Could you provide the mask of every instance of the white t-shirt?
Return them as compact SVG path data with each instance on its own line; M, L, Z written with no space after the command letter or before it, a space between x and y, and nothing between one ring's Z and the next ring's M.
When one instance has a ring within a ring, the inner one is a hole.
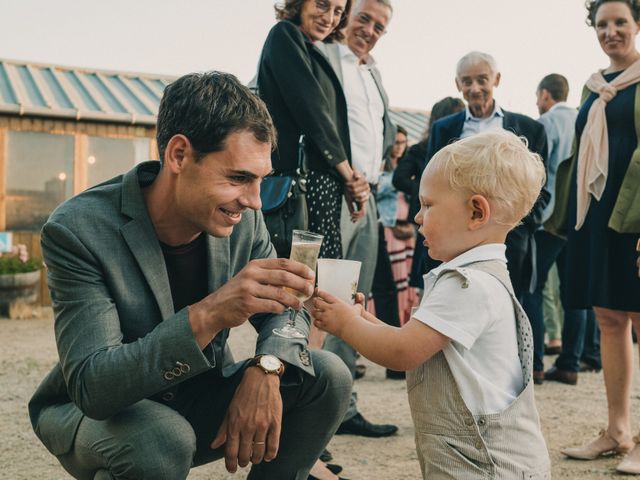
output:
M490 260L506 261L504 244L491 244L475 247L424 275L425 289L423 301L412 317L426 324L451 339L443 351L462 397L472 414L488 414L499 413L508 407L523 389L524 383L518 352L515 311L510 295L503 285L492 275L464 266L472 262ZM435 282L438 273L445 269L454 269L462 275L448 275Z

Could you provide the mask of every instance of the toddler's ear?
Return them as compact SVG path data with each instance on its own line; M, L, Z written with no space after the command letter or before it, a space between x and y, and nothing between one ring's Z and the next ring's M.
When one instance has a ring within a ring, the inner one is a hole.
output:
M488 223L491 215L491 208L489 202L483 195L475 194L469 200L469 204L471 211L470 229L475 230Z

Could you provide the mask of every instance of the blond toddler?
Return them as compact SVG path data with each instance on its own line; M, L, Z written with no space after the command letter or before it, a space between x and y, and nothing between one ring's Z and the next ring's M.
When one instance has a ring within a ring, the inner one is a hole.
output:
M444 148L431 159L422 176L419 193L421 206L416 218L430 256L445 263L425 275L425 293L420 305L402 328L388 326L364 310L360 304L349 305L321 290L309 305L316 326L342 338L367 358L390 369L407 371L407 387L419 459L424 479L541 479L550 478L550 463L535 404L532 379L532 337L530 325L522 308L514 296L506 265L505 237L531 209L545 181L544 166L539 156L529 151L523 140L506 131L490 131L466 138Z

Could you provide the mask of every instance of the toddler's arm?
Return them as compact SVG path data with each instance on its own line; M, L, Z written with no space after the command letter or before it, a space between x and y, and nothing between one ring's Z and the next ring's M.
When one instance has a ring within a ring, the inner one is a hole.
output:
M412 319L403 328L391 327L365 311L361 305L349 305L326 292L320 291L312 302L311 314L317 327L341 338L351 345L364 356L376 363L394 370L408 370L414 368L425 361L444 348L449 338L421 322Z

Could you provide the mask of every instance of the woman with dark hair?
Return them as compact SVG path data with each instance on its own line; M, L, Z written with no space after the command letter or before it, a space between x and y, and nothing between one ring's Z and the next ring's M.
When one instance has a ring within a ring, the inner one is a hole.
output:
M458 112L465 109L464 103L460 98L452 97L446 97L433 105L427 127L420 142L412 146L407 153L399 162L393 176L393 184L396 189L406 194L409 198L409 204L408 221L413 222L416 214L420 208L418 193L421 176L424 169L429 135L433 123L439 119ZM409 282L409 286L423 289L422 277L428 269L427 263L430 259L425 248L418 248L415 252L413 260ZM419 234L414 244L422 245L423 237Z
M333 42L344 38L341 30L346 24L352 0L287 0L275 6L278 22L270 31L264 45L260 60L257 80L259 93L269 109L278 133L278 145L272 156L272 164L276 173L294 174L298 166L300 136L304 136L306 162L308 177L306 185L309 229L324 236L320 257L341 258L340 215L343 195L348 198L347 205L364 206L369 194L369 186L364 177L355 174L350 164L350 146L346 102L338 79L324 55L314 46L314 42ZM354 218L361 217L363 210L354 213Z
M586 4L588 11L587 23L594 28L602 50L609 58L609 66L593 74L587 81L576 123L577 152L557 182L557 197L568 208L555 210L549 222L550 228L565 226L568 237L567 252L566 302L573 308L593 308L601 330L601 352L608 406L608 425L598 438L581 447L564 449L563 453L569 457L588 460L612 453L628 453L616 470L620 472L640 474L640 438L632 435L630 416L631 385L634 359L631 328L640 329L640 279L635 268L635 246L640 230L640 95L640 53L636 46L636 38L640 29L640 0L589 0Z

